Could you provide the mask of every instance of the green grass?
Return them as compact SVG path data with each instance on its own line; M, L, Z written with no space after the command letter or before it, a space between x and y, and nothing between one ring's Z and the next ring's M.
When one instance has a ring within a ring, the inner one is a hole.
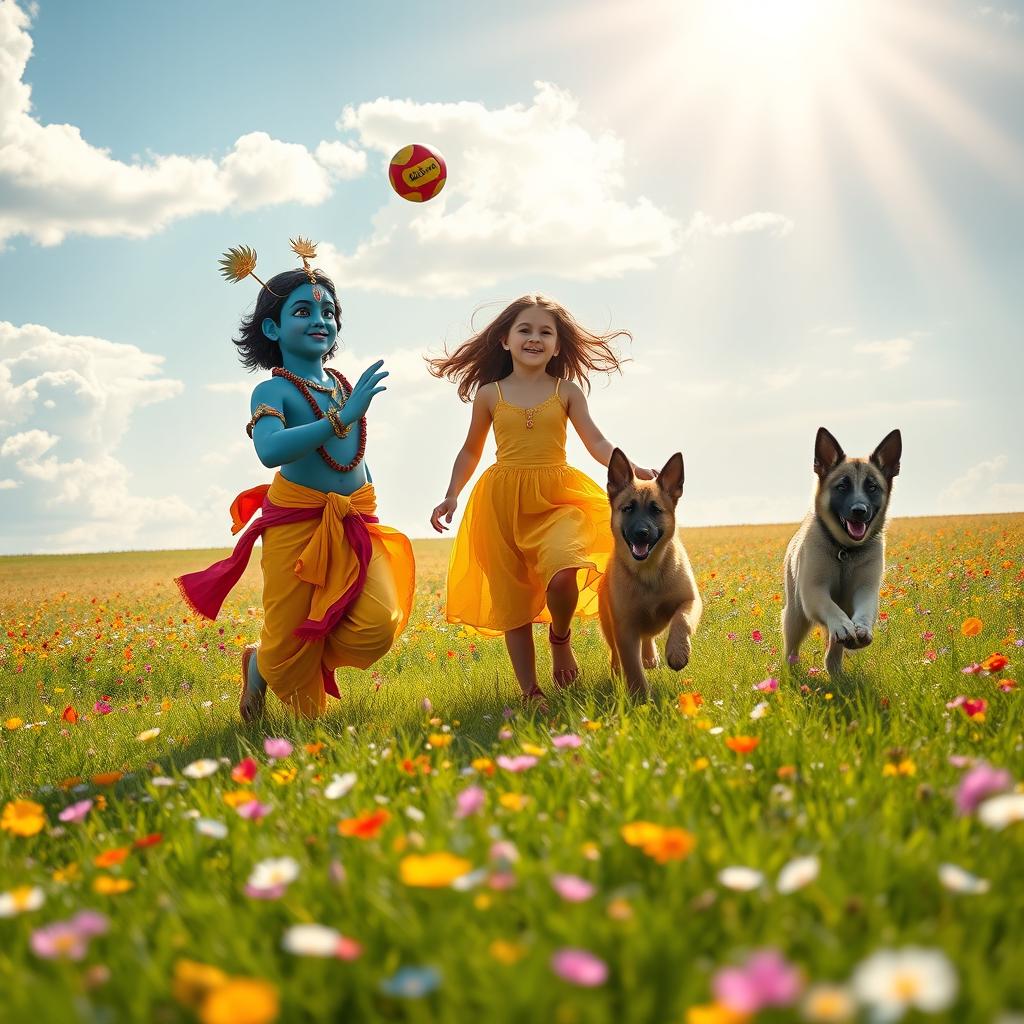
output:
M756 693L754 684L779 675L781 560L791 526L683 531L706 602L688 670L651 672L654 700L636 708L607 677L606 652L593 622L576 630L583 681L554 699L549 720L522 716L502 642L472 637L442 619L446 543L419 542L417 602L410 628L373 673L341 672L342 699L318 722L294 721L273 704L261 728L242 728L237 720L238 652L259 634L257 559L215 624L196 620L181 603L171 578L220 557L213 551L0 559L0 803L23 797L43 804L48 824L34 837L0 832L1 893L25 884L45 890L43 907L0 921L0 1020L189 1021L198 1017L171 994L176 962L188 959L272 984L280 996L280 1020L681 1022L693 1005L711 1003L711 975L761 946L777 948L813 982L845 980L875 950L914 944L946 952L960 979L956 1002L931 1020L992 1022L1004 1011L1023 1012L1024 823L996 831L955 812L952 795L963 773L950 754L984 760L1024 777L1022 691L1001 692L996 681L1021 673L1023 516L898 521L892 526L880 624L873 646L853 657L849 679L833 682L821 671L822 641L814 636L776 694ZM401 881L399 864L410 853L448 851L491 870L490 848L499 838L516 844L513 889L412 888ZM102 910L112 925L79 962L41 959L29 947L33 931L84 909ZM354 961L294 956L280 948L286 928L307 921L329 925L362 944ZM697 840L689 858L660 864L623 840L621 826L640 820L687 829ZM593 990L573 986L552 973L550 956L561 947L585 948L609 964L609 980ZM302 871L278 901L247 897L245 882L258 860L295 857ZM248 755L261 763L251 788L273 811L259 823L242 819L222 798L235 789L230 767ZM402 966L434 966L441 985L423 998L398 999L380 987ZM819 879L788 896L775 892L774 879L786 861L809 853L821 858ZM546 748L536 767L521 773L474 771L472 760L521 753L525 744ZM391 816L375 840L340 836L338 821L382 806ZM942 887L936 869L948 861L990 881L986 894L958 894ZM768 880L753 893L725 889L716 875L730 864L758 868ZM296 751L273 769L298 769L292 782L275 782L262 745L265 736L289 737ZM582 876L597 888L584 903L564 903L550 885L555 872ZM108 869L95 866L94 857L154 832L163 839ZM470 784L486 789L485 809L461 821L454 814L456 795ZM76 799L106 797L82 823L61 825L57 814ZM959 693L989 701L984 722L945 707ZM1008 655L1011 665L991 677L960 672L995 651ZM333 775L357 773L353 791L333 802L322 794ZM210 778L191 780L181 770L197 758L226 759ZM93 891L98 876L129 879L134 888L113 896ZM223 840L198 834L194 813L227 824ZM697 717L681 715L676 699L683 690L704 698ZM756 751L738 756L724 742L737 734L757 737ZM569 731L584 739L576 750L555 750L550 736ZM514 944L519 961L504 963L495 940ZM984 621L980 636L960 634L968 615ZM799 1020L796 1010L774 1010L757 1020ZM519 811L498 802L508 792L529 798ZM124 772L112 787L93 784L92 775ZM68 882L52 877L71 863L79 869ZM104 716L92 709L105 694L114 708ZM766 718L749 718L761 699L771 706ZM81 716L75 725L60 720L67 705ZM135 736L154 726L161 734L146 744ZM453 737L444 749L428 743L436 733ZM899 761L914 774L883 773Z

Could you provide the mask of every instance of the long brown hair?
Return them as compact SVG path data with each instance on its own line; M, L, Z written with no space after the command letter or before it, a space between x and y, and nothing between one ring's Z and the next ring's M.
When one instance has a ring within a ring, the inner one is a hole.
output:
M482 385L505 378L512 370L512 356L502 345L521 312L531 306L537 306L550 313L555 321L559 353L547 363L546 372L553 376L577 382L589 392L591 373L620 372L623 361L608 344L619 337L633 338L629 331L619 330L603 334L594 333L583 327L560 303L540 293L528 293L516 299L484 328L465 341L451 354L446 351L444 356L426 359L431 375L457 382L459 399L469 402Z

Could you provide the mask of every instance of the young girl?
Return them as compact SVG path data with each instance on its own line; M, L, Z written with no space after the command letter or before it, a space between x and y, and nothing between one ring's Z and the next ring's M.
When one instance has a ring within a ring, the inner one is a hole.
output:
M438 533L448 528L463 488L478 465L489 427L493 422L498 461L483 474L471 494L451 553L447 591L447 619L493 635L503 632L512 665L526 701L545 701L537 679L532 623L548 621L554 682L561 687L576 680L579 671L571 646L571 620L574 614L590 617L597 615L597 586L612 550L608 501L604 489L565 461L566 421L570 420L592 457L606 467L615 448L592 422L582 384L589 390L589 373L620 370L620 361L608 343L628 331L595 334L581 326L562 305L540 294L527 294L518 299L452 354L428 361L431 374L457 382L460 399L474 402L468 436L456 459L445 499L432 511L431 524ZM651 480L654 472L634 469L638 476Z
M272 483L239 494L231 509L236 534L258 510L262 513L245 532L231 556L203 571L183 576L177 582L187 602L197 613L215 619L225 597L246 567L256 539L262 534L264 621L259 645L247 646L242 655L240 715L247 722L262 714L267 686L290 708L307 717L324 711L327 695L340 696L333 673L340 666L368 668L388 651L409 618L414 586L413 552L406 536L379 524L370 472L363 458L367 440L366 412L386 376L381 359L365 370L353 387L339 372L324 365L337 350L340 307L332 280L308 264L316 256L313 244L301 238L291 243L304 268L279 274L262 284L253 314L243 319L236 344L243 366L271 370L272 376L254 388L247 431L264 466L280 468ZM221 270L230 281L254 275L255 253L244 247L226 253Z

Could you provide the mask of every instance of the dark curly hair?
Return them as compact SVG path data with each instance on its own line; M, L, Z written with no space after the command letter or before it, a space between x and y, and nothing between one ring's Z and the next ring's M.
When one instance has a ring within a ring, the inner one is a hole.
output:
M285 301L290 293L309 280L304 270L296 269L277 274L267 282L267 287L261 287L253 312L241 319L240 336L232 339L243 365L251 371L261 368L267 370L284 366L279 343L267 338L262 329L263 320L270 317L280 326L281 312ZM319 270L314 270L316 280L329 291L335 302L336 314L336 324L340 333L341 308L334 283ZM322 358L325 363L337 352L338 340Z

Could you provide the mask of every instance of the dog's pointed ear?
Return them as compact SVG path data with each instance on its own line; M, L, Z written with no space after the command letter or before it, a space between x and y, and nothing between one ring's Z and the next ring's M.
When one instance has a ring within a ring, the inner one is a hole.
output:
M819 427L816 438L814 453L814 471L822 481L833 468L846 458L845 454L839 443L831 433L825 427Z
M607 489L610 500L635 481L631 463L627 456L619 448L615 448L608 463L608 474Z
M901 433L898 428L889 433L877 447L870 457L870 461L881 471L887 482L891 484L893 478L899 474L902 449Z
M678 452L671 456L659 473L656 481L661 489L672 499L673 503L677 502L683 493L684 473L684 465L682 453Z

